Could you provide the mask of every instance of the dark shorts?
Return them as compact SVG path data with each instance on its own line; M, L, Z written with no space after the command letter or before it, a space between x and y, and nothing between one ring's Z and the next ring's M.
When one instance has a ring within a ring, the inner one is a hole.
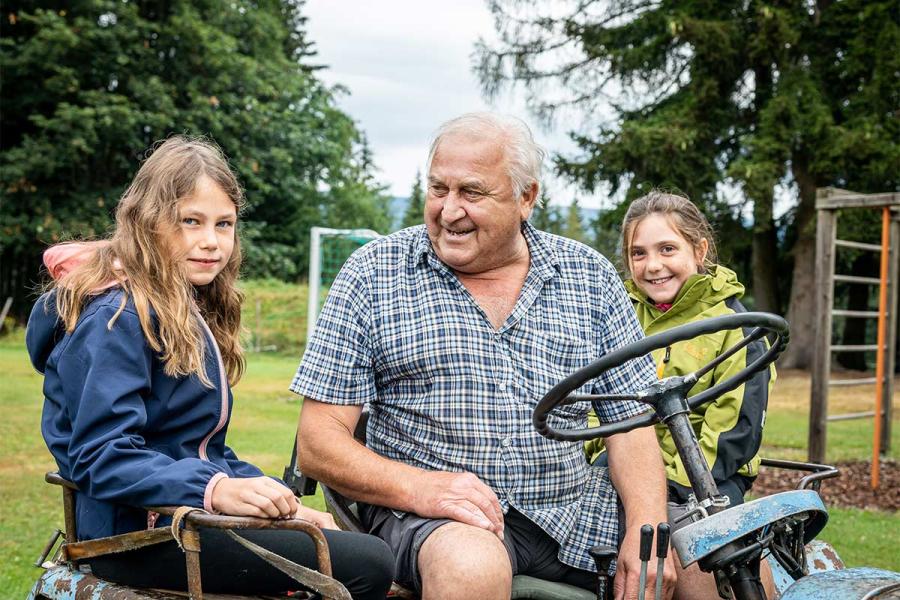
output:
M550 581L562 582L592 591L596 590L596 575L564 564L558 560L559 544L538 526L512 507L504 517L504 543L509 557L513 575L526 575ZM371 533L385 539L395 556L395 581L421 593L421 580L417 563L419 551L428 536L441 526L454 521L443 519L430 519L407 513L399 518L391 509L360 504L360 518Z
M505 516L504 544L509 557L513 575L527 575L550 581L563 582L592 591L596 590L596 574L566 565L558 560L559 544L539 527L512 507ZM454 521L446 519L430 519L407 513L400 518L391 509L359 503L360 519L370 533L384 539L393 552L395 559L395 580L406 587L412 588L421 594L421 579L418 568L418 554L427 537L441 526ZM694 521L698 517L691 517L676 522L677 518L686 512L686 505L669 501L668 506L668 518L672 532ZM624 541L626 520L623 505L618 502L618 546Z

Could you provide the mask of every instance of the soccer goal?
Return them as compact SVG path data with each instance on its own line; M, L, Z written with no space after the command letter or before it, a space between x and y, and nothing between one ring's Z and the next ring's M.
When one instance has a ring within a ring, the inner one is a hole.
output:
M313 227L311 233L309 273L309 289L307 335L307 343L314 330L317 318L331 285L344 263L355 250L368 242L381 237L378 232L367 229L336 229Z

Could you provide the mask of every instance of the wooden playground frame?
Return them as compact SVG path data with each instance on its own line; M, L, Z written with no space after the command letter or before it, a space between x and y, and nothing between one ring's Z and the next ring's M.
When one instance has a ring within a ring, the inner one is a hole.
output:
M900 193L865 194L830 187L818 189L816 203L817 219L815 283L815 309L817 328L814 344L808 447L809 462L822 463L825 459L827 421L874 417L873 451L871 484L874 490L879 484L879 456L890 448L893 386L897 317L896 313L898 289L897 280L900 252ZM875 244L836 239L838 210L857 208L882 209L881 244ZM858 385L876 383L875 406L873 411L843 415L828 415L828 386ZM831 345L834 316L878 319L878 332L876 345ZM831 379L831 352L836 351L873 351L877 352L875 377L858 379ZM881 253L879 278L835 274L835 253L838 246ZM834 283L879 285L879 306L877 311L858 311L834 309Z

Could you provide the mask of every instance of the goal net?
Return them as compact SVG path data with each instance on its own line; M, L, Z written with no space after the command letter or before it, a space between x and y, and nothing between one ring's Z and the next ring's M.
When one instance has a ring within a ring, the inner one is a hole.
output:
M379 233L368 229L334 229L313 227L311 231L307 333L307 343L314 330L316 320L332 283L344 263L355 250L370 241L381 237Z

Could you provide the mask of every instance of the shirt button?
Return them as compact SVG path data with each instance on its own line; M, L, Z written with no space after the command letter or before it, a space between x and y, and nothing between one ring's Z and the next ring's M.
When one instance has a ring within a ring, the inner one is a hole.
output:
M499 383L498 387L500 391L505 391L507 387L507 383L505 381Z
M513 440L510 438L505 438L500 442L502 447L509 447L513 445Z

